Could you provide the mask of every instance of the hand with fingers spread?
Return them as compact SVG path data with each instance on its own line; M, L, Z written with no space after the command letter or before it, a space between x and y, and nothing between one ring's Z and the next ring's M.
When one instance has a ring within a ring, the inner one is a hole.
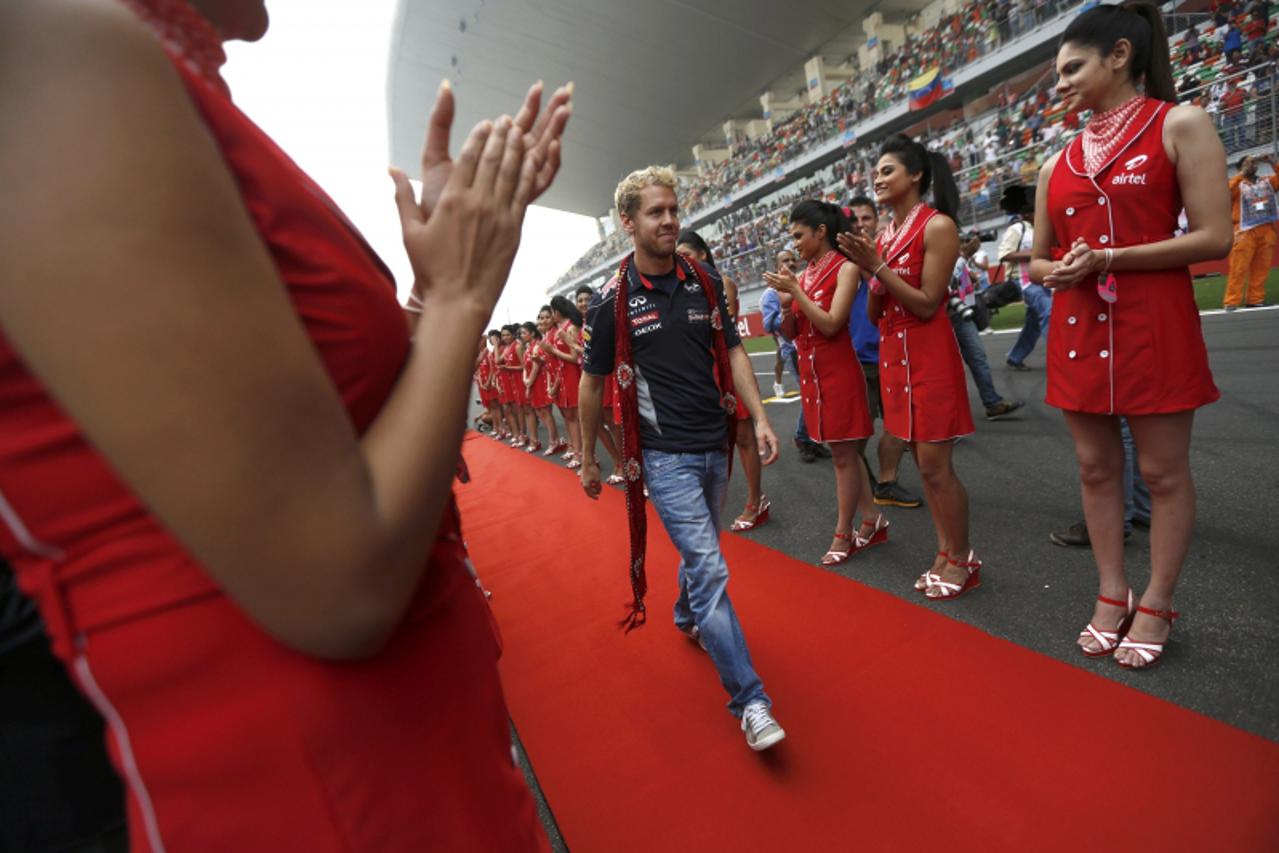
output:
M776 272L765 272L763 276L768 286L782 295L793 298L802 289L799 281L791 271L783 268Z
M873 240L859 232L840 232L836 239L838 250L851 260L861 269L869 272L878 268L883 260L880 256Z
M572 108L568 104L571 87L559 89L540 118L541 83L533 85L516 119L505 116L494 122L480 122L467 139L455 163L447 154L454 111L452 87L442 83L430 121L422 161L423 192L419 201L404 172L391 170L405 245L415 274L414 293L420 300L463 298L471 300L479 312L490 312L502 290L519 242L520 231L527 206L552 183L560 163L560 139Z

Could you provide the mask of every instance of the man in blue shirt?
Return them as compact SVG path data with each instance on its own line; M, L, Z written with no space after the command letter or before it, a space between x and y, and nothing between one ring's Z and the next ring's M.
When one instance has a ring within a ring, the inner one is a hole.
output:
M790 368L793 374L798 377L797 353L794 344L785 338L781 331L782 318L779 293L771 288L765 288L760 300L760 308L763 326L766 331L773 335L778 347L779 356ZM831 456L830 451L819 443L812 441L807 431L803 413L801 407L794 436L794 442L799 451L801 460L806 463L812 463L817 457L827 458ZM798 260L794 252L789 249L783 249L776 254L777 267L798 274Z
M850 312L849 332L866 380L868 402L872 419L883 417L878 368L880 332L877 326L870 321L867 310L868 287L863 282L859 287ZM912 508L920 507L923 500L912 494L898 483L898 470L906 445L904 441L882 429L878 444L879 478L872 477L875 504ZM878 208L868 196L856 196L849 203L850 219L864 233L873 238L878 230ZM859 449L864 458L866 440L861 440Z

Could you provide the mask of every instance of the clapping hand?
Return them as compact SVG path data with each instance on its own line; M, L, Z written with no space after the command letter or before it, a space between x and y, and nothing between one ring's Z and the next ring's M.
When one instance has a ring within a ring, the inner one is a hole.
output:
M873 240L865 236L859 231L853 232L842 232L837 235L837 248L857 265L861 271L869 275L879 268L883 262Z
M441 85L430 120L422 158L422 193L419 201L405 173L391 169L405 246L414 272L414 294L419 298L468 299L479 313L490 312L503 288L518 245L523 218L528 205L549 187L559 169L561 137L571 112L569 86L558 90L539 119L542 84L532 86L516 118L504 117L476 125L454 162L447 153L455 109L452 89L446 82Z
M764 278L768 285L784 297L794 298L802 289L799 281L789 269L782 268L775 272L764 272Z

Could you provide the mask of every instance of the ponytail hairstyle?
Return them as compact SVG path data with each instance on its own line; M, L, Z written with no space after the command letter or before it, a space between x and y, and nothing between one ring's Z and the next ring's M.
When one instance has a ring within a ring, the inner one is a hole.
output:
M527 321L521 324L521 329L530 332L531 336L534 340L540 340L542 336L535 323Z
M707 243L695 230L685 229L680 232L677 238L677 246L682 245L689 246L702 255L706 259L702 262L712 270L718 272L713 253Z
M1167 33L1159 9L1145 0L1131 0L1122 4L1097 6L1081 14L1072 21L1061 36L1060 45L1070 44L1095 49L1103 56L1109 56L1120 39L1126 40L1132 45L1132 57L1128 71L1134 83L1142 85L1146 96L1175 104L1178 98L1173 80Z
M816 231L819 226L826 226L826 241L831 249L837 249L836 235L853 231L852 223L841 207L822 201L810 199L799 202L790 212L788 219L791 224L803 224Z
M885 141L879 152L879 156L891 155L902 163L909 174L921 174L920 193L922 198L932 187L933 208L958 222L959 193L949 163L943 155L929 150L904 134L895 134Z
M582 325L582 316L573 303L566 297L562 295L556 295L551 300L550 306L552 310L570 321L573 326L580 329Z

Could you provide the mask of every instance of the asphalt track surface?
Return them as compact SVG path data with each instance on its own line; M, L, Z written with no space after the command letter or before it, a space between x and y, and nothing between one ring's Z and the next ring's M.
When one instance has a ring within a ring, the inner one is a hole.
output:
M889 544L869 551L829 571L929 607L997 636L1275 741L1279 739L1279 455L1279 308L1204 313L1202 321L1213 373L1223 398L1197 413L1192 442L1192 465L1199 502L1194 536L1174 603L1181 614L1159 666L1143 671L1124 671L1109 658L1087 659L1076 650L1075 639L1091 615L1098 580L1089 550L1052 545L1047 533L1083 519L1073 446L1060 411L1045 405L1044 343L1026 360L1033 370L1019 373L1003 366L1015 332L982 337L1000 394L1026 403L1025 408L997 422L987 422L970 379L969 397L978 431L958 444L954 464L970 495L971 540L983 562L982 587L952 602L928 602L911 586L935 554L935 537L927 509L884 508L891 525ZM770 402L765 409L783 444L781 459L764 470L763 489L772 501L772 520L745 535L799 560L815 563L828 547L835 522L835 483L830 459L804 464L790 442L798 415L799 403ZM1149 575L1149 533L1139 526L1126 546L1127 577L1139 595ZM1097 717L1100 735L1141 749L1141 720L1109 720L1102 709L1081 707L1079 712ZM745 484L735 470L725 509L725 527L745 504ZM765 396L771 396L773 353L751 356ZM916 494L923 493L917 471L908 455L901 465L900 482ZM538 803L555 846L564 849L544 803ZM798 390L794 376L785 374L787 391ZM866 451L874 467L875 438ZM749 642L749 617L743 616Z

